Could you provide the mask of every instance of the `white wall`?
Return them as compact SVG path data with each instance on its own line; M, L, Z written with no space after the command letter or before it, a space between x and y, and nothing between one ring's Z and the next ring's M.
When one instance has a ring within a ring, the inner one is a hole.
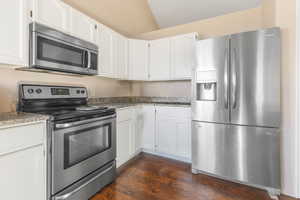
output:
M300 1L297 1L296 9L297 23L296 35L297 45L296 49L297 55L296 53L297 72L297 81L298 79L297 86L297 92L298 90L297 96L297 100L298 104L297 109L297 128L296 147L297 147L296 152L296 161L297 159L296 165L297 163L296 170L297 179L296 181L297 197L300 198Z

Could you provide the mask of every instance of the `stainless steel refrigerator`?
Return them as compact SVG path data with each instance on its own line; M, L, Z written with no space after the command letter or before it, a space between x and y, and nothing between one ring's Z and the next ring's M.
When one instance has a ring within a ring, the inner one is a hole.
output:
M280 94L281 86L280 81L281 67L281 47L280 30L276 28L262 30L197 41L196 47L197 65L194 70L192 85L192 128L192 173L203 173L225 179L265 189L274 194L280 191L280 133L281 117Z

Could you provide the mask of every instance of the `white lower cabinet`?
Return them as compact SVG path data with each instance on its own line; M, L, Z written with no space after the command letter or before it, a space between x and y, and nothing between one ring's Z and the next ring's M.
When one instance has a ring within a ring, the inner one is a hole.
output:
M39 200L46 200L46 157L45 153L46 143L46 123L39 123L41 124L27 125L18 127L3 129L0 130L0 167L1 165L0 175L1 199L18 200L22 199Z
M153 105L144 105L140 107L139 112L138 120L139 132L142 138L142 140L141 138L142 143L141 147L146 150L153 151L154 151L155 147L155 106Z
M130 108L121 109L117 111L117 159L116 157L117 167L118 167L122 165L128 161L131 157L133 157L135 149L134 145L135 131L135 121L134 123L135 117L135 112L134 107L130 107Z
M176 157L181 160L190 161L191 157L191 112L190 108L186 107L178 107L160 106L156 106L156 152L164 154L171 157Z
M143 105L134 106L118 110L117 113L117 167L122 165L142 151L158 155L189 162L191 161L191 109L187 107L157 106L153 104Z

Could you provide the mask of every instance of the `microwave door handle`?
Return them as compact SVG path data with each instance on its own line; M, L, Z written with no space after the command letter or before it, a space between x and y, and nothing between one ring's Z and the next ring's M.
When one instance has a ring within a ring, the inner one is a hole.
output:
M88 62L87 67L89 70L91 67L91 52L89 51L87 51Z

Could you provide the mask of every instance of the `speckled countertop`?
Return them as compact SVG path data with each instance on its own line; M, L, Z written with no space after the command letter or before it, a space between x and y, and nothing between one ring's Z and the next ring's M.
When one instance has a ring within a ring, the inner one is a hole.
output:
M190 107L190 99L185 97L110 97L108 98L95 98L89 99L89 105L93 105L111 107L118 109L126 108L132 106L141 105L145 104L146 105L153 104L161 106L167 106L186 107Z
M43 115L26 113L16 112L13 112L9 113L0 113L0 129L3 128L11 127L16 126L22 124L31 123L48 120L49 118L49 116Z

